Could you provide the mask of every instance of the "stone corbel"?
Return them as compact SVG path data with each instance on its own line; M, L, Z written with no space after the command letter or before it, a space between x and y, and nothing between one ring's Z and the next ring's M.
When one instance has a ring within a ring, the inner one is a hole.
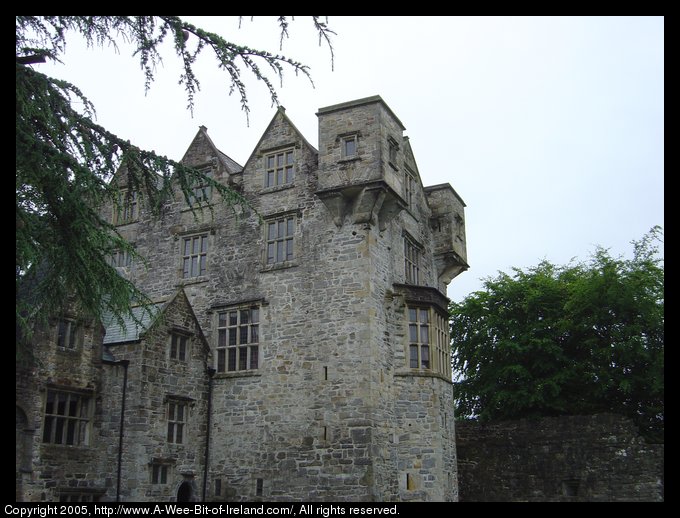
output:
M357 185L351 185L324 190L316 193L330 212L334 222L338 228L342 226L345 217L349 215L353 224L365 224L378 225L381 231L385 229L387 224L405 207L405 203L384 181L378 181Z
M451 250L446 252L435 254L435 261L439 280L445 284L449 284L453 278L454 278L470 267L463 258L453 250Z

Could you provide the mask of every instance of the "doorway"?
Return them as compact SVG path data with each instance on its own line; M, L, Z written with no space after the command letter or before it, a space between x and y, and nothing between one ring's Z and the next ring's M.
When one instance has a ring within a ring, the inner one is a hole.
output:
M184 481L179 487L177 493L177 502L188 502L192 501L192 488L189 482Z

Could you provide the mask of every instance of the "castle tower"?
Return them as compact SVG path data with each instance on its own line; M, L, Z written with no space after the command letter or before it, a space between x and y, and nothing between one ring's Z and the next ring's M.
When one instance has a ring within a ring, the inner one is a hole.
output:
M214 369L208 471L208 500L456 500L457 488L452 389L449 356L446 284L466 267L462 201L448 184L424 189L403 125L381 98L377 96L319 109L319 151L312 147L280 107L243 168L217 149L202 126L185 155L183 163L208 170L216 179L239 190L259 215L244 213L236 216L213 199L214 214L196 219L180 194L167 208L164 220L145 219L142 211L135 233L137 249L154 265L146 271L131 269L131 278L154 299L167 299L180 285L185 291L211 349L209 364Z

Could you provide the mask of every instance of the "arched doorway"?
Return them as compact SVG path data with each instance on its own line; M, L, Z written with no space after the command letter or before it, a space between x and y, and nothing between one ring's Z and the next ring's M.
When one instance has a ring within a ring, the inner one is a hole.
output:
M188 502L192 501L192 496L193 491L190 483L185 481L179 487L177 493L177 502Z

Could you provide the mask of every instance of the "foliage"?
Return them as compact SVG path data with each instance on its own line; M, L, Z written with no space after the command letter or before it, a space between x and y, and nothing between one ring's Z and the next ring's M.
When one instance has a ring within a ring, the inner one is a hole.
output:
M184 68L180 80L186 91L189 110L194 107L194 96L201 86L192 68L197 56L207 48L230 79L230 92L238 92L242 109L248 114L248 102L241 66L266 85L273 103L278 103L276 88L260 66L265 65L282 81L284 67L310 78L308 67L287 57L235 44L175 17L161 16L112 17L39 17L17 16L16 21L16 241L17 335L23 338L20 345L28 343L34 321L61 312L66 300L72 300L76 310L98 319L110 312L120 320L131 313L132 306L150 302L136 287L118 274L107 261L114 250L136 253L111 224L100 217L100 210L105 204L122 205L119 187L111 179L121 164L125 165L126 183L158 218L165 202L172 196L174 183L178 185L188 202L193 184L209 185L228 206L244 205L245 201L238 193L196 170L149 151L142 150L94 122L94 106L76 86L38 72L32 66L48 59L57 61L65 51L67 36L80 33L91 46L116 45L116 37L132 43L145 75L145 87L150 87L164 40L170 40ZM316 16L312 18L319 35L330 44L330 28ZM288 36L287 17L278 17L281 37ZM192 209L203 210L203 205L192 203Z
M503 273L494 279L485 279L485 290L474 293L461 302L450 304L453 367L460 377L455 386L458 415L463 418L497 420L569 414L590 414L598 412L612 412L630 416L647 436L656 441L663 441L664 396L664 270L655 241L660 240L661 230L656 226L642 240L634 242L633 259L612 258L606 249L598 248L588 263L557 266L545 261L525 271L513 268L513 276Z

